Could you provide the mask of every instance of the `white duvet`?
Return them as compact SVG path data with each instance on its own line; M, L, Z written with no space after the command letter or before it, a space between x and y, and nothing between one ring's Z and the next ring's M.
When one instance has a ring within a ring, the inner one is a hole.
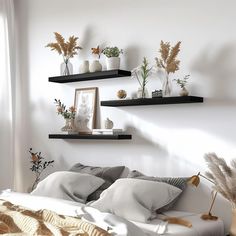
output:
M57 213L72 216L76 216L80 215L83 219L88 221L106 230L109 226L113 235L122 236L141 236L168 235L191 236L224 236L224 228L222 220L212 221L205 221L201 220L199 215L190 213L171 211L165 213L167 216L180 217L190 221L194 227L188 228L183 226L172 224L168 224L160 220L156 219L147 224L143 223L133 222L128 221L122 218L109 213L103 213L93 208L77 202L70 201L53 198L37 196L33 196L29 194L19 193L13 192L9 190L5 190L0 193L0 198L11 202L14 204L20 205L34 210L47 209L54 211Z

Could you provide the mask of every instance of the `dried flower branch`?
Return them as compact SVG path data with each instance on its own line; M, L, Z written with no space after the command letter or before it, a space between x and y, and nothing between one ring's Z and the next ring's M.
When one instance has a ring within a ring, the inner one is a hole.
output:
M206 172L207 177L211 179L215 184L214 189L220 193L222 194L222 196L229 200L233 208L236 208L236 169L235 167L236 159L232 160L231 162L231 166L229 166L223 158L219 158L215 153L210 153L205 155L205 159L207 163L209 170L210 171Z
M98 57L99 60L102 52L102 51L99 46L99 45L95 48L91 48L92 52L92 54L99 56Z
M54 164L54 160L48 161L43 161L44 157L41 156L41 152L36 152L35 154L32 150L32 148L31 147L29 151L30 155L30 161L32 164L32 166L30 168L31 171L35 173L35 180L32 186L31 190L33 191L37 185L40 180L40 177L42 173L47 167L52 165L53 162Z
M66 43L64 37L60 34L56 32L54 32L55 37L56 41L55 43L50 43L45 46L51 48L52 51L56 51L61 55L63 56L63 60L66 61L70 60L69 59L69 58L73 58L78 52L79 49L83 49L77 43L78 37L72 36L71 35Z
M171 73L175 73L179 68L180 61L178 59L177 61L177 56L180 50L180 46L181 42L178 42L175 46L171 47L169 42L165 42L165 44L162 40L160 44L160 49L159 51L161 55L161 58L155 58L157 66L165 70L167 74Z
M58 115L62 115L65 119L73 119L75 118L76 110L74 106L72 106L68 109L70 110L67 110L65 105L59 100L61 99L54 99L56 104L57 109L57 113Z

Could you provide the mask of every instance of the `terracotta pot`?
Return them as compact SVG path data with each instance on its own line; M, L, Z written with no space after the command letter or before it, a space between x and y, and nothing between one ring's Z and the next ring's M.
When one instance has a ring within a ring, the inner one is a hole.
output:
M232 219L230 229L230 236L236 236L236 210L234 207L232 210Z

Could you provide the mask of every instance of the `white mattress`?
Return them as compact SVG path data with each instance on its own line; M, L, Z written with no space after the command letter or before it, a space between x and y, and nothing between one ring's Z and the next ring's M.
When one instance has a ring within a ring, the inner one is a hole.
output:
M165 235L188 236L224 236L224 226L223 221L219 219L216 221L207 221L203 220L200 218L201 214L195 214L186 212L176 211L169 211L164 213L166 216L179 217L186 220L190 221L192 223L192 227L190 228L183 226L175 224L167 224L166 227L163 221L156 219L149 222L151 223L146 224L144 223L134 222L138 227L142 228L145 233L150 236L156 235ZM161 233L162 229L165 228L164 233L162 234Z
M83 204L59 199L35 196L28 194L19 193L8 191L4 191L1 193L0 191L0 199L4 199L10 201L15 204L24 206L33 209L33 210L46 209L52 210L60 214L75 216L77 216L79 210L88 210L88 214L84 215L84 219L89 221L97 225L102 228L106 229L108 226L113 228L116 236L145 236L143 235L152 236L156 235L197 236L224 236L224 226L222 220L212 221L203 221L200 217L200 215L189 213L177 211L169 211L165 213L165 215L175 217L180 217L188 220L192 223L193 227L189 228L180 225L172 224L167 224L164 234L160 234L160 229L163 229L163 221L156 219L152 221L147 224L143 223L133 222L134 224L126 220L108 213L102 213L95 209L88 207Z

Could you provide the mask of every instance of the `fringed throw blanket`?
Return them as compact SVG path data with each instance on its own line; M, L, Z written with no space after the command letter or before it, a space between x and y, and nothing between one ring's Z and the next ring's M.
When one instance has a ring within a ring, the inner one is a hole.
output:
M18 206L12 204L12 203L2 200L0 200L0 234L9 235L22 235L59 236L111 236L108 232L92 224L82 220L79 218L71 217L67 216L59 215L54 212L48 210L32 211L28 209Z

